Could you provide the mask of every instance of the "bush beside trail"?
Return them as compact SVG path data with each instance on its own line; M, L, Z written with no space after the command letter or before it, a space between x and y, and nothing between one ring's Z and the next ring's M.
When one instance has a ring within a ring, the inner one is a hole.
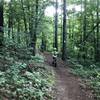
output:
M52 68L48 67L50 66L45 65L44 60L45 58L42 56L38 54L34 57L31 52L27 49L19 48L15 48L16 47L12 48L3 48L3 49L0 53L0 99L3 100L38 100L52 100L52 87L54 83L54 76ZM11 49L13 50L10 50Z

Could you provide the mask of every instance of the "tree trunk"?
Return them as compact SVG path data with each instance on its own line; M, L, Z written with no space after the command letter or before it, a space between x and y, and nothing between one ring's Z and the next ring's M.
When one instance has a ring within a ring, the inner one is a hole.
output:
M17 43L20 44L21 43L20 36L20 21L21 20L17 19L17 24L18 22L17 27Z
M55 12L56 10L55 15L55 36L54 34L55 39L53 40L55 40L54 45L54 49L55 47L58 51L58 0L56 0L56 3Z
M24 7L24 3L23 0L21 0L21 4L23 13L23 18L25 30L25 37L27 47L28 45L28 38L27 31L28 33L27 23L25 11Z
M25 32L27 32L27 24L25 12L23 0L21 0L21 4L23 13L23 18L24 22Z
M9 2L9 10L8 23L8 37L10 40L10 34L13 22L12 13L12 0Z
M67 14L66 9L67 11L66 6L66 0L63 0L63 38L62 51L62 60L66 60L67 55L66 51L67 53L66 47L66 45L67 33L66 27L67 28L66 22L67 24L66 16Z
M97 23L97 27L96 36L96 46L95 55L95 59L98 63L100 60L100 33L99 35L100 30L99 32L100 27L100 23ZM100 20L99 17L99 2L100 4L99 0L97 0L97 21L99 21Z
M35 23L32 24L35 24L33 34L32 40L33 50L33 56L35 56L36 52L36 45L37 37L37 33L38 21L38 6L39 0L34 1L36 2L35 15Z
M3 46L3 39L4 37L3 34L4 36L3 31L3 0L1 0L0 3L0 46Z
M87 0L84 0L84 13L83 26L83 42L86 38L87 28L87 16L86 18L87 11L86 13L87 9L86 10L87 6ZM84 54L83 52L83 58L85 62L86 57L86 53L85 42L83 44L83 50Z
M46 51L46 37L44 33L42 33L42 37L41 50L42 52Z

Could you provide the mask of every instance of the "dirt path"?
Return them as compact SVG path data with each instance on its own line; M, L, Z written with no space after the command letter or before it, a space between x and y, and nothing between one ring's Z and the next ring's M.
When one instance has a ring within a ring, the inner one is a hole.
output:
M54 68L56 80L56 86L55 86L57 91L56 96L57 94L56 99L57 100L94 100L90 97L90 93L91 94L89 90L82 89L81 85L80 87L81 82L80 78L76 77L71 73L70 72L68 67L65 67L67 68L64 67L68 65L64 65L66 64L62 61L63 60L57 59L58 60L58 64L57 68ZM52 56L50 54L46 53L44 53L44 54L46 58L46 63L50 65L52 64Z

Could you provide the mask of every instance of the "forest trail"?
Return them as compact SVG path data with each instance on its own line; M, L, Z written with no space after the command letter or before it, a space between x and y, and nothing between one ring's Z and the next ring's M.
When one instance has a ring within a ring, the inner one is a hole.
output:
M56 89L56 100L94 100L89 96L91 93L90 91L86 89L82 89L81 85L79 84L81 84L81 80L80 78L73 75L70 71L68 67L65 68L65 66L69 66L65 64L61 59L57 59L57 65L59 65L55 68L54 68L56 83L55 87ZM45 62L51 66L52 66L52 55L46 52L44 54L45 58L46 56L46 60Z

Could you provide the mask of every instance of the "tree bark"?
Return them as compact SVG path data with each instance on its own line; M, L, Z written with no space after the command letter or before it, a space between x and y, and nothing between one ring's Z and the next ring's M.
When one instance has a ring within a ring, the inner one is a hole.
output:
M56 48L58 52L58 0L56 0L56 4L55 9L56 13L55 11L55 34L54 35L55 39L53 40L55 40L54 44L54 48Z
M96 46L95 55L95 59L98 63L100 60L100 33L99 35L100 29L99 31L100 27L100 23L97 23L97 27L96 36ZM100 20L99 17L99 2L100 4L99 0L97 0L97 21Z
M3 0L1 0L0 3L0 46L3 46L3 40L4 36L3 31Z
M35 56L36 52L36 45L37 37L37 33L38 21L38 8L39 0L34 1L36 2L35 15L35 24L34 22L35 25L33 31L32 43L33 47L33 56Z
M66 9L67 11L66 7L67 7L66 3L67 4L66 0L63 0L63 38L62 51L62 60L66 60L67 55L66 51L67 53L66 46L66 42L67 36L67 32L66 27L67 29L67 23L66 25L67 21L66 16L67 14Z
M12 0L9 2L9 10L8 23L8 37L10 40L10 34L13 22L12 13Z
M86 38L87 28L87 15L86 17L87 13L87 0L84 0L84 12L83 25L83 42ZM83 53L84 51L83 56L84 61L85 61L87 53L86 55L85 41L83 44Z

